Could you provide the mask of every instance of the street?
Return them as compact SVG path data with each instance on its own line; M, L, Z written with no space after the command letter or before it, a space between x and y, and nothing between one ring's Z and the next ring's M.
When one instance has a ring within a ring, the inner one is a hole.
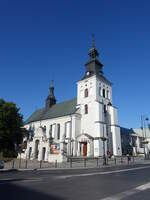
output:
M2 172L0 174L0 198L5 200L9 199L18 200L36 199L41 200L81 200L104 200L135 199L150 200L150 164L139 164L132 166L118 166L102 168L90 169L81 169L59 170L44 170L24 171Z

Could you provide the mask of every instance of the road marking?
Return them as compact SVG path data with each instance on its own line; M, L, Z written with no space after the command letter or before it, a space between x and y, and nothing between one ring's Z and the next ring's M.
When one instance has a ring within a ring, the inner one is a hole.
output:
M124 169L111 171L101 172L97 172L89 173L79 174L65 175L60 176L56 177L59 179L63 179L75 177L83 177L87 176L100 175L110 174L117 173L126 172L130 171L139 170L143 169L150 168L150 166L145 166L143 167L139 167Z
M42 181L42 179L41 178L38 178L34 179L25 179L18 182L27 182L27 183L34 182ZM15 181L17 182L19 181Z
M101 199L99 200L121 200L122 199L130 196L141 192L145 190L150 189L150 182L147 183L142 185L134 188L130 190L122 192L112 196Z

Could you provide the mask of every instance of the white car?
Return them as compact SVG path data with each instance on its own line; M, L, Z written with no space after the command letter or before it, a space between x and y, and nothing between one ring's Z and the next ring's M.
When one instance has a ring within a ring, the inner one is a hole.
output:
M0 169L3 169L4 167L4 161L2 160L0 160Z

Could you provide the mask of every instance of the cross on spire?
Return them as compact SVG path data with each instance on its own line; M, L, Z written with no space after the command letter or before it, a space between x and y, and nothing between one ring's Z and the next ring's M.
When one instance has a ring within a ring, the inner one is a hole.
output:
M50 87L51 88L55 87L54 86L54 80L51 80Z
M95 36L92 32L92 48L95 48Z

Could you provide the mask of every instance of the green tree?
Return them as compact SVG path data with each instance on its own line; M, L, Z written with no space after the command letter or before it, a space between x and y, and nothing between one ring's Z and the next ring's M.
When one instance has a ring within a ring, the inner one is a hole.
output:
M6 102L2 99L0 99L0 152L2 152L4 157L9 157L17 155L17 149L18 145L22 142L23 136L22 128L21 128L23 125L23 118L21 114L19 112L19 108L17 108L16 104L12 102Z

